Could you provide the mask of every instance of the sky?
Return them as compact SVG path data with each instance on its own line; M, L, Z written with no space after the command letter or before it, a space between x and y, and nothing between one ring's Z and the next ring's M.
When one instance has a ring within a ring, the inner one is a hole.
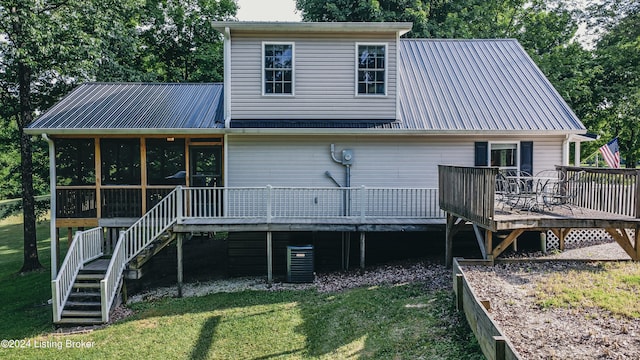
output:
M295 13L296 0L239 0L237 1L239 8L237 14L238 20L243 21L301 21L301 15Z

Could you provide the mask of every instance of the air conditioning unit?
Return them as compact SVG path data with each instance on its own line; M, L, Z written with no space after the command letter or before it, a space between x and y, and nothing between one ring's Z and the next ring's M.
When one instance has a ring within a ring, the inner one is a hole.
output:
M294 283L309 283L314 281L314 250L312 245L305 245L303 246L287 246L287 282Z

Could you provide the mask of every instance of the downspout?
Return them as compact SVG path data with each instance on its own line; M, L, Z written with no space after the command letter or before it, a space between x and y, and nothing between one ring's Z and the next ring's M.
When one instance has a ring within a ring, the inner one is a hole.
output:
M223 74L224 78L223 83L224 109L224 120L225 128L230 128L231 116L231 35L229 27L225 27L224 34L224 44L223 51L224 49L223 62Z
M51 260L51 276L53 281L57 276L58 258L57 254L58 250L57 248L58 242L57 242L56 219L56 205L57 201L56 196L56 172L55 151L54 142L50 139L46 133L42 133L42 138L48 143L49 157L50 194L50 238Z

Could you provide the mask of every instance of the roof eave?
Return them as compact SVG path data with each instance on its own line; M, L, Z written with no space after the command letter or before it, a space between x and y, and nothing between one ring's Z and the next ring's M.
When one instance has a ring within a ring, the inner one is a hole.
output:
M223 21L219 22L213 22L213 28L219 31L223 31L226 27L233 31L260 32L288 32L292 31L299 32L350 33L362 32L379 33L394 33L398 32L402 35L410 31L413 24L410 22L270 22L248 21Z
M586 130L534 130L530 131L514 130L423 130L411 129L339 128L220 128L196 128L172 129L56 129L36 128L38 129L25 129L25 133L32 135L38 135L42 134L79 136L84 135L103 136L124 135L197 135L208 134L255 135L384 135L405 136L418 135L422 136L435 135L462 136L478 135L485 136L509 136L513 137L524 136L569 136L573 139L579 139L580 135L586 134Z
M224 134L224 128L184 128L180 129L172 128L159 128L155 129L149 128L140 128L96 129L74 128L61 129L59 128L27 128L24 133L31 135L38 135L42 134L53 135L71 135L75 136L84 135L102 135L106 136L119 135L186 135L219 134Z

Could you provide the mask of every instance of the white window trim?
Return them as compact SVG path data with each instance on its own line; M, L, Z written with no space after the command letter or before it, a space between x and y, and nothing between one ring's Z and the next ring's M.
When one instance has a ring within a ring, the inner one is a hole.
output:
M295 42L285 42L263 41L261 47L261 67L260 74L262 92L262 96L272 97L275 96L281 96L290 97L295 96L295 61L296 63L295 54ZM286 93L265 93L265 45L290 45L292 49L292 65L291 69L292 73L292 91L290 94Z
M488 163L490 167L491 165L491 153L493 145L500 144L516 144L517 168L509 167L499 167L500 170L507 169L514 169L518 171L520 171L521 167L521 161L520 150L521 146L520 141L489 141L488 143L487 160L487 165Z
M354 93L356 97L384 97L388 96L389 82L388 83L389 66L388 57L389 47L388 43L382 42L383 43L375 42L356 42L355 46L354 71L355 78L354 81ZM361 94L358 92L359 52L359 46L385 46L385 69L384 75L385 90L384 94Z

